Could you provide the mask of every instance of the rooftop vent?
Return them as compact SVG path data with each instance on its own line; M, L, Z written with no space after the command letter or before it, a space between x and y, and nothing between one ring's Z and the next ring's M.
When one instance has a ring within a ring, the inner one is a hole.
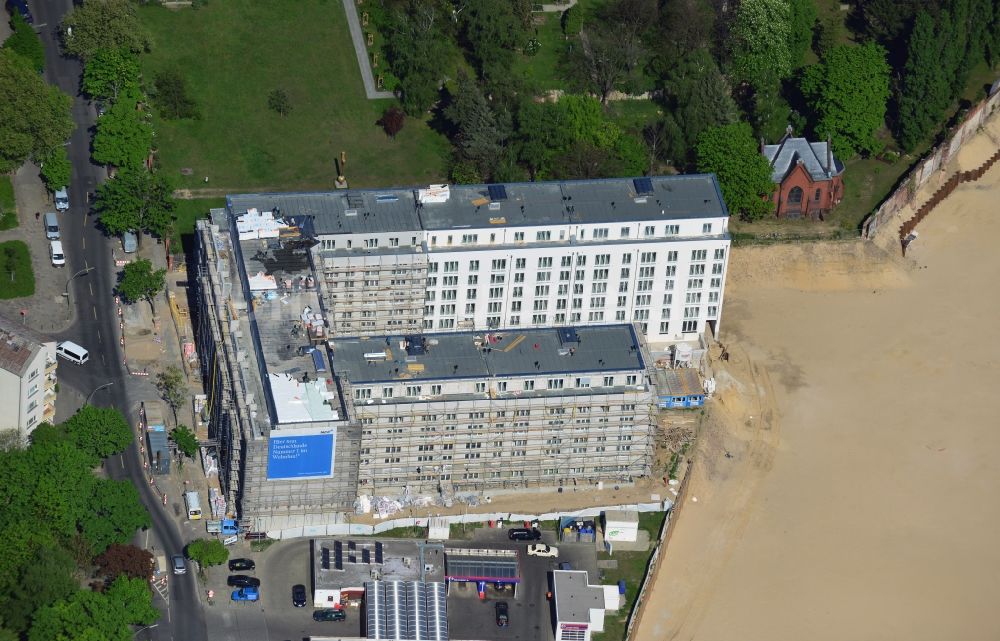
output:
M345 210L345 216L349 217L353 217L357 216L358 212L357 209L349 209Z
M492 211L499 211L501 207L499 202L491 202L489 205L489 210Z
M394 194L381 194L376 196L376 203L382 203L395 202L399 200L398 196Z

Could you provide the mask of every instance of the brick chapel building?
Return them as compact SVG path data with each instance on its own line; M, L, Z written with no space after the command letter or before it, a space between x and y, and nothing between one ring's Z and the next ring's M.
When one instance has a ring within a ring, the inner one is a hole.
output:
M842 175L845 167L833 154L830 140L823 142L810 142L804 138L793 138L790 127L785 136L776 145L766 145L761 140L761 152L769 162L772 170L772 181L777 185L772 198L778 218L822 220L842 199L844 190Z

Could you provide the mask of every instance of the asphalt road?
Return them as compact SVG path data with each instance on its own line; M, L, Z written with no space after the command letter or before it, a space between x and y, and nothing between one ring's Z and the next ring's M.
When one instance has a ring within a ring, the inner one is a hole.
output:
M63 15L73 7L72 0L32 1L36 30L42 38L46 52L46 80L74 98L72 113L77 126L67 146L72 166L72 182L69 188L71 208L63 218L63 243L67 257L67 267L59 276L68 278L87 268L94 269L73 279L69 286L70 302L75 308L76 320L70 329L58 336L60 340L70 339L90 350L90 360L84 366L60 366L60 385L68 385L86 396L108 382L115 384L94 393L92 404L118 407L134 424L138 402L129 392L133 384L124 368L113 292L115 273L110 248L112 242L98 228L89 212L88 196L106 176L103 169L92 164L89 156L91 131L96 115L86 99L80 95L81 64L77 60L61 57L58 45L58 25ZM197 584L193 573L181 576L171 576L169 582L169 606L156 595L153 601L165 614L156 627L138 632L136 639L200 641L207 639L204 616L197 593ZM152 517L152 534L157 542L156 547L169 555L182 552L184 543L178 530L145 478L138 450L135 445L123 456L109 460L106 468L113 478L130 480L137 488ZM146 541L145 533L140 533L140 544Z

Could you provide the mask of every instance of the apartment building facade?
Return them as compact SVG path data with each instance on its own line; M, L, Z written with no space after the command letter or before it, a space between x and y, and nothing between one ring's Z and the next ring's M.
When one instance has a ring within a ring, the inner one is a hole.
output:
M28 438L39 424L54 421L57 377L56 342L22 325L0 316L0 405L8 408L6 421L0 425L0 429L16 429L22 441Z
M449 333L334 340L332 366L361 431L359 492L379 495L409 493L435 496L466 492L503 493L538 487L587 486L602 482L627 484L649 474L653 460L654 394L646 375L649 357L633 324L571 328Z
M301 217L317 241L314 258L323 302L335 336L593 325L636 322L653 346L695 339L707 329L719 332L729 251L728 214L714 176L660 177L499 185L436 187L414 190L388 189L326 194L254 194L229 197L229 209L234 215L251 210L275 212L277 216Z

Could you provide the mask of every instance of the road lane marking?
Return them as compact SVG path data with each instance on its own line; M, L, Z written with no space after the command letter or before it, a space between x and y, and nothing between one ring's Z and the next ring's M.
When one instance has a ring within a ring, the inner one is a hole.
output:
M82 247L84 250L86 249L85 236L83 236L81 237L82 243Z
M97 332L99 341L99 343L102 343L102 338L100 330L98 328Z
M92 282L88 282L89 287L91 295L94 296L94 290L93 292Z
M97 309L95 305L91 308L93 309L93 314L95 319L98 319Z

